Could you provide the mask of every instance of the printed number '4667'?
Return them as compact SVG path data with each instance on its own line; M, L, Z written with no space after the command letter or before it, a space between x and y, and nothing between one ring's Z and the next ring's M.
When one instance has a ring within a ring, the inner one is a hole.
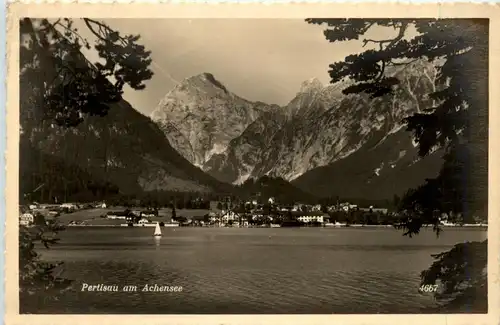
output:
M435 292L437 291L438 285L422 285L419 289L420 292L430 293Z

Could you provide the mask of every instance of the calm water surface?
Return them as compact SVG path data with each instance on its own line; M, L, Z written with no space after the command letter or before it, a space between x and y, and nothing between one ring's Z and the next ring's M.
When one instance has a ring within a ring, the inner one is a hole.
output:
M433 260L431 254L443 252L459 242L484 240L487 236L487 230L471 229L447 229L438 237L428 229L413 238L403 237L401 231L393 229L351 229L301 228L256 229L236 228L180 228L164 229L162 238L157 242L152 236L153 228L71 228L61 233L61 243L51 250L40 250L44 259L65 261L61 275L75 280L73 289L68 291L57 301L39 301L38 307L39 313L180 313L184 314L201 313L414 313L435 304L431 295L418 293L420 271L430 266ZM114 285L138 285L139 292L81 292L82 283ZM144 284L182 286L184 290L180 293L152 292L140 292Z

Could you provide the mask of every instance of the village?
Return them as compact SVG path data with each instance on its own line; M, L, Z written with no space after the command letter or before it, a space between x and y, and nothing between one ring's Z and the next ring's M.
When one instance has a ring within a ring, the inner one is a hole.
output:
M134 207L110 206L103 202L86 203L40 204L35 203L20 207L19 224L27 227L56 221L64 226L80 227L84 226L131 227L153 227L158 223L163 227L312 227L391 227L396 225L400 222L402 215L386 208L370 207L362 207L346 202L340 202L331 206L297 203L293 205L286 205L276 202L275 198L270 197L265 202L254 200L233 204L229 201L210 201L207 209L176 209L175 205L160 208L143 206ZM487 222L476 217L473 223L465 223L460 221L460 216L442 214L439 218L441 226L486 226Z

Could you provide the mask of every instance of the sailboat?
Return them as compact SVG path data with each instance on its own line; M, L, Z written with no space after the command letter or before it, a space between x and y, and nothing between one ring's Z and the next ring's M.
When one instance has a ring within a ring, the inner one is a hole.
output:
M156 237L161 237L162 235L160 226L158 222L156 224L155 230L153 236Z

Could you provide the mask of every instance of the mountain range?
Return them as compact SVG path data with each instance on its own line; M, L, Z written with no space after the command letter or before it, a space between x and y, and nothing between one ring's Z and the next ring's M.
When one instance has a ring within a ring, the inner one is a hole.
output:
M394 69L390 73L401 81L392 94L374 99L362 94L345 95L341 92L349 85L349 80L326 86L314 78L303 82L296 95L287 105L281 106L246 99L233 93L210 73L204 73L185 79L166 94L149 117L142 115L124 100L111 105L107 116L89 116L77 127L69 128L47 125L21 137L21 192L28 193L43 183L43 195L51 199L55 196L102 186L113 188L114 193L130 194L157 191L230 193L249 187L234 187L250 180L270 176L265 182L254 183L260 186L281 188L300 197L307 193L317 197L363 197L369 199L386 199L419 185L428 177L434 177L442 164L439 150L424 159L419 159L411 134L404 129L403 118L421 110L431 102L425 95L435 89L436 72L433 66L424 62L416 62L409 66Z
M394 92L381 98L372 98L363 94L344 95L342 91L350 84L348 80L325 86L315 78L303 82L296 96L284 107L249 101L233 93L210 73L205 73L185 79L164 97L151 115L151 119L158 124L173 147L189 161L220 181L239 185L249 178L257 179L265 175L283 178L304 190L320 197L334 195L354 197L389 198L421 183L428 177L435 177L442 163L439 150L424 159L419 158L411 134L405 130L403 119L431 104L426 95L435 89L436 70L430 63L418 61L408 66L394 68L388 74L401 80Z

